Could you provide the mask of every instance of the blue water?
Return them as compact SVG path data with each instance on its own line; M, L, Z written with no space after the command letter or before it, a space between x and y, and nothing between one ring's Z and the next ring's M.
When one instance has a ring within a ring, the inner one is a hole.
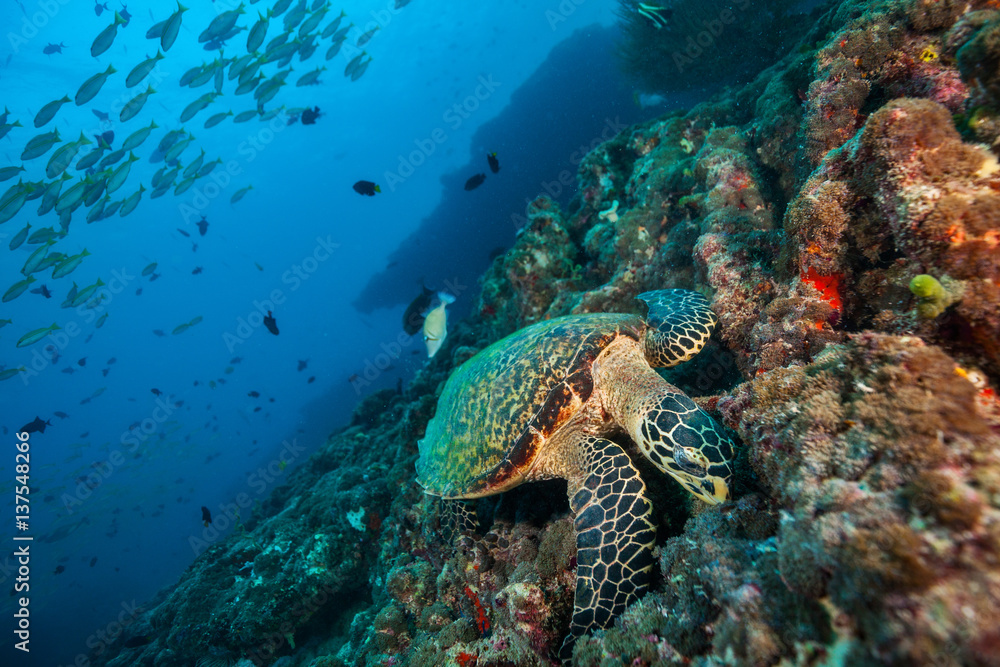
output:
M212 113L253 109L253 95L237 96L227 77L221 97L183 126L196 138L179 159L186 166L201 150L224 163L184 195L149 199L153 149L189 103L213 87L181 88L177 81L186 70L219 55L202 49L196 38L214 17L236 4L192 0L178 39L146 82L126 90L125 75L160 46L144 32L175 10L175 2L130 2L132 19L102 56L91 58L90 43L111 21L111 12L96 16L93 0L5 1L0 7L4 36L0 50L0 101L21 124L0 141L0 167L17 166L28 139L56 128L65 141L113 129L115 145L153 119L160 126L139 149L129 178L113 200L147 188L135 212L87 224L82 206L52 251L90 254L71 275L53 281L48 270L35 275L53 297L27 292L0 307L0 318L14 321L0 330L0 365L30 370L0 383L4 447L0 468L5 505L0 580L13 595L16 573L13 535L31 536L29 590L15 597L30 597L30 657L11 649L15 596L3 596L3 664L66 665L96 646L118 617L176 580L200 550L233 529L202 526L201 506L221 516L227 503L262 500L336 428L345 425L359 397L409 378L427 359L420 339L400 339L402 310L424 282L436 290L462 284L452 316L469 312L491 249L511 245L525 201L545 192L566 203L573 191L547 188L605 133L666 109L638 109L613 57L616 3L610 1L461 3L419 0L395 11L392 0L336 2L321 28L343 8L357 27L382 26L365 48L374 60L356 83L342 75L361 29L355 28L337 58L324 61L328 40L303 64L296 57L288 83L265 108L319 106L324 113L313 127L277 119L202 128ZM19 271L36 245L7 248L19 229L60 228L55 212L39 217L37 198L0 226L0 292L23 278ZM15 432L38 416L52 425L30 437L30 511L27 531L14 528ZM112 63L118 70L89 104L66 104L49 124L36 130L31 122L42 105L69 94ZM108 285L96 307L59 308L74 280L82 288L100 278ZM114 112L149 83L157 90L136 117L122 124ZM362 387L349 381L402 340L402 353ZM25 164L24 182L49 182L43 170L55 149ZM62 331L32 346L14 346L26 332L55 323ZM382 194L362 198L350 188L360 178L381 184ZM298 76L325 64L320 86L295 87ZM237 25L250 26L271 2L252 4ZM229 40L225 57L244 55L246 32ZM489 175L480 189L466 193L461 184L477 171ZM259 323L272 310L281 334L274 337ZM489 174L484 153L498 151L501 173ZM114 122L103 127L91 109L111 112ZM281 32L282 16L272 19L267 41ZM202 321L176 336L172 330L200 315ZM231 195L251 184L254 189L233 205ZM64 193L82 174L71 165ZM203 214L211 225L203 237L195 225ZM66 44L62 53L43 53L49 43ZM155 282L139 274L155 261ZM261 70L270 77L279 69L272 63ZM0 183L0 193L19 181Z

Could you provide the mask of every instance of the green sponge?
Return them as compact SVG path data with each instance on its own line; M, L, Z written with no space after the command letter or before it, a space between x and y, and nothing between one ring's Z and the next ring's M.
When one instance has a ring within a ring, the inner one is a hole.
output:
M914 277L910 282L909 287L912 293L918 298L917 307L917 315L922 319L933 319L942 313L961 296L962 284L947 277L941 278L948 286L948 288L931 275L921 274Z

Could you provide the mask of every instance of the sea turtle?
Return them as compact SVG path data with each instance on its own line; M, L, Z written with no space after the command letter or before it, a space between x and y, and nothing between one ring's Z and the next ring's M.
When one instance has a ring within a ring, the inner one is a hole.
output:
M487 347L456 369L447 381L419 447L417 478L426 493L449 499L471 499L504 492L526 481L565 477L577 535L577 580L572 624L560 654L570 657L575 640L592 628L605 627L645 590L651 567L655 530L642 479L623 448L605 437L623 429L656 467L673 477L692 494L713 505L728 499L734 447L725 432L686 395L663 379L650 367L671 367L696 355L708 340L717 320L706 299L698 293L677 289L646 292L636 297L648 305L647 319L627 314L591 314L566 316L530 325Z

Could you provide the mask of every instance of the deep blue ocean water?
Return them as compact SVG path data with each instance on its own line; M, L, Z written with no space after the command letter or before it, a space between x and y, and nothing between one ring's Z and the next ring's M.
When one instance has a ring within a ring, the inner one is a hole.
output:
M196 89L178 85L185 72L221 56L198 42L199 33L236 2L191 0L175 42L145 81L130 89L125 84L129 71L161 46L145 32L178 8L165 0L128 3L131 19L105 53L92 58L90 45L124 5L114 0L97 16L94 0L7 0L0 5L0 102L14 126L0 142L0 168L24 166L26 170L0 184L1 193L23 181L44 188L48 161L67 142L112 130L111 149L153 120L159 126L139 148L126 181L107 201L120 201L143 186L146 191L133 213L87 223L88 206L79 207L49 252L90 253L70 275L52 280L50 270L33 274L52 298L28 291L0 305L0 365L27 371L0 382L4 446L0 464L4 508L0 570L3 587L3 664L67 665L93 648L121 615L175 581L204 545L232 531L232 526L203 526L202 505L219 515L234 498L262 499L348 418L360 397L407 380L426 360L421 339L401 337L401 312L423 285L457 292L452 319L470 310L492 249L510 246L526 201L542 193L567 203L574 186L553 186L592 146L631 123L663 113L669 106L639 109L614 57L616 4L610 0L466 3L416 0L397 10L393 0L333 2L320 31L343 9L353 26L340 53L327 61L328 38L305 63L295 56L288 80L263 109L319 107L323 115L309 127L281 112L272 120L203 127L213 113L254 109L253 94L235 95L236 82L224 77L221 95L185 124L178 119L187 105L214 88L215 79ZM206 159L223 161L185 193L150 199L151 179L164 163L151 161L164 134L182 127L195 138L178 158L183 170L204 150ZM22 228L61 230L55 211L38 216L39 198L28 200L0 229L0 293L24 278L20 270L40 244L9 245ZM15 526L16 433L37 417L52 424L30 436L26 528ZM32 122L44 104L76 93L83 82L111 65L117 70L90 103L63 105L50 122L37 129ZM12 649L18 597L30 597L30 656ZM379 26L365 49L372 63L356 82L343 75L360 34ZM30 536L29 590L17 592L16 536ZM41 157L21 161L28 140L57 128L61 140ZM100 279L106 285L78 307L60 308L74 281L81 289ZM150 84L156 91L134 118L121 122L121 108ZM32 345L16 347L22 335L56 323L60 331ZM273 1L250 4L235 26L249 28ZM225 59L246 54L246 30L226 41ZM361 179L381 185L375 197L359 196L350 186ZM369 367L403 342L388 369L364 375ZM319 85L297 87L299 76L325 65ZM462 185L478 171L488 174L484 184L470 193ZM262 324L264 312L272 311L281 334L274 336ZM281 15L272 19L264 45L283 31ZM73 160L62 193L82 179ZM485 153L496 151L502 170L490 173ZM282 63L270 63L260 71L273 78ZM242 201L230 203L237 190L253 185ZM204 216L210 225L202 236L196 224ZM111 114L103 123L92 110Z

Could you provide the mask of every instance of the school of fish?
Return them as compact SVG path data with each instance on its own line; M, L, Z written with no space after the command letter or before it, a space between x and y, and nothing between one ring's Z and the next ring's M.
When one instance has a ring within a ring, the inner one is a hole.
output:
M44 271L66 288L62 308L96 308L103 300L102 281L80 288L70 276L92 253L87 249L74 253L60 251L59 243L69 235L75 219L91 225L114 216L125 217L135 212L144 198L155 199L172 191L175 196L183 195L224 161L207 157L185 125L196 121L206 130L227 122L269 121L284 113L290 124L315 112L301 108L287 108L278 101L282 88L290 84L294 66L316 57L329 61L341 54L348 62L343 73L351 82L363 77L373 60L367 51L381 26L352 24L344 11L334 11L329 0L276 0L249 18L245 2L227 10L221 0L216 6L217 15L201 31L181 30L188 9L178 2L176 10L158 22L151 13L145 36L153 53L137 62L110 64L83 81L75 92L69 91L41 107L32 118L13 118L6 104L0 118L0 136L20 147L20 164L0 164L0 183L19 179L0 194L0 224L19 227L7 244L11 253L24 245L35 246L20 270L23 277L2 291L3 304L34 293L48 299L57 288L38 283ZM196 33L203 50L219 55L187 70L179 79L180 86L192 89L192 99L176 118L153 117L146 102L157 93L151 76L180 37ZM103 131L95 136L62 137L58 128L47 131L65 104L85 105L98 97L108 80L121 77L131 96L115 115L92 109ZM139 23L122 3L119 11L111 11L106 2L95 2L95 15L113 14L110 23L97 33L90 46L90 57L97 58L112 48L119 33ZM47 315L44 321L25 323L0 318L0 340L10 324L18 348L36 344L61 327ZM145 183L137 183L131 167L143 158L163 166ZM318 85L327 68L321 65L294 78L295 87ZM67 46L60 42L42 48L49 57L59 57ZM233 205L245 197L254 187L246 184L229 197ZM0 368L0 381L16 376L23 368ZM243 108L217 109L220 96ZM94 324L99 329L109 315L106 311ZM409 4L409 0L395 0L397 10ZM203 217L199 227L203 237L208 224ZM116 130L126 137L116 147ZM157 279L154 262L147 278ZM176 334L194 324L178 324ZM29 126L42 132L29 137ZM157 140L149 140L156 131L164 132Z

